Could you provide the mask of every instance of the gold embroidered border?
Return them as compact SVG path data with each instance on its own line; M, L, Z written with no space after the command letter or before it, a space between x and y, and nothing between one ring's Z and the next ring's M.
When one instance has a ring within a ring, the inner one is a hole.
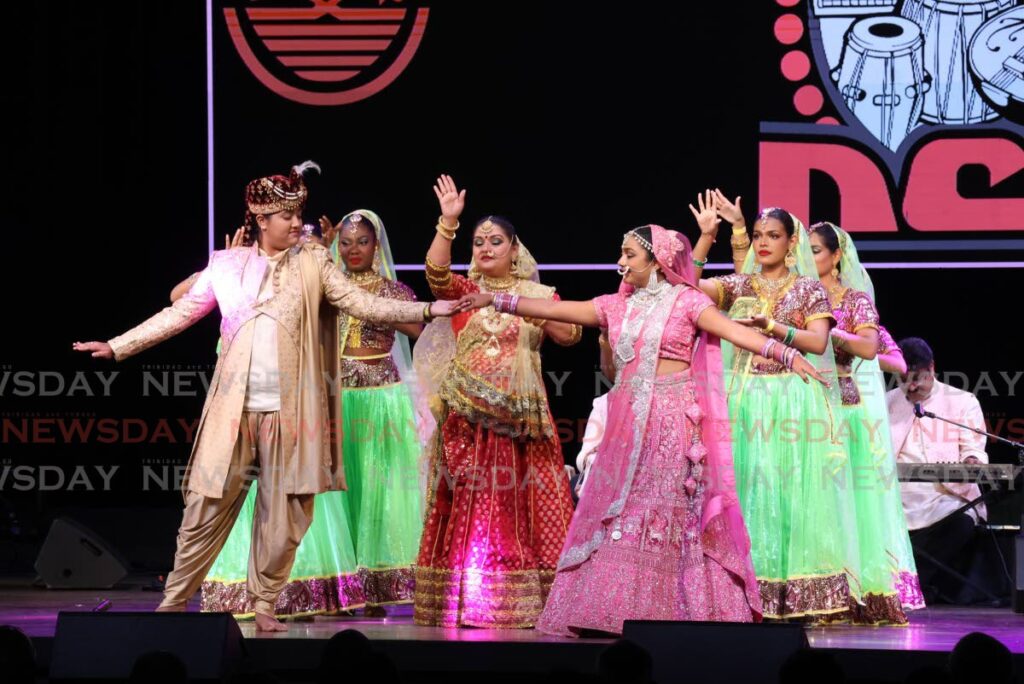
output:
M786 579L758 579L764 618L785 619L802 618L839 613L849 610L851 597L848 579L844 572L830 575L806 576L794 577Z
M314 577L290 580L279 597L275 606L275 615L280 618L291 618L322 614L332 614L365 606L363 580L357 573L330 577ZM250 617L254 615L253 602L248 593L246 581L226 582L206 580L202 583L201 608L202 612L231 612L237 617Z

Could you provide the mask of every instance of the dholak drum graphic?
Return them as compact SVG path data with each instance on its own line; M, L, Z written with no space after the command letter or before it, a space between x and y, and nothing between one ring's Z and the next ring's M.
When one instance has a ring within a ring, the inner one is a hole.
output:
M1018 123L1024 122L1024 7L1016 7L989 20L975 34L969 47L969 65L977 87L989 104L1006 117Z
M918 24L924 35L925 68L933 78L932 88L925 96L921 118L925 122L947 124L972 124L996 119L999 115L981 96L975 88L968 71L968 50L973 35L988 20L1013 6L1016 0L906 0L901 11L902 16Z
M923 41L921 29L912 21L892 16L863 18L854 23L849 32L840 67L832 72L833 79L847 107L875 137L891 150L895 150L908 134L919 122L924 99L930 80L923 67Z

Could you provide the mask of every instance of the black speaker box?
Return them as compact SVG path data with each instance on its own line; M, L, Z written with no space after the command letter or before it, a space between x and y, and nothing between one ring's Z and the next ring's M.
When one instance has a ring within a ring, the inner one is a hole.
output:
M71 519L62 517L54 520L35 562L36 572L48 588L73 589L99 589L110 588L128 574L128 564L105 542L93 531Z
M646 649L652 655L654 666L653 679L661 684L684 682L691 684L720 684L724 682L775 681L780 667L788 657L806 645L806 639L803 628L797 624L757 624L709 622L660 621L625 621L623 636Z
M119 613L63 612L59 615L53 644L49 677L50 681L71 680L124 679L128 677L136 660L140 655L153 651L166 651L174 654L184 662L189 681L218 680L238 671L245 653L243 637L233 616L228 613Z

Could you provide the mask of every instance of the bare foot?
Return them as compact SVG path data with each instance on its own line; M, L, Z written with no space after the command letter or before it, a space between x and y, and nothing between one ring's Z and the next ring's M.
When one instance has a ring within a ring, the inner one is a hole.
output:
M167 606L161 605L156 608L156 612L186 612L187 608L187 604L180 604L178 605L173 605Z
M256 613L255 616L256 627L257 631L268 632L283 632L288 630L287 626L272 616Z
M387 616L387 612L385 608L381 606L366 606L364 609L364 616L372 618L384 618Z

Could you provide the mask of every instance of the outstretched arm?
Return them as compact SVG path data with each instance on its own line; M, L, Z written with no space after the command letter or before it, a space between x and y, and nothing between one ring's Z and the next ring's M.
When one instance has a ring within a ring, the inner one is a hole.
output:
M830 319L817 318L808 322L806 329L795 328L794 337L790 340L790 345L806 353L821 354L825 352L829 338L830 324ZM784 339L790 331L792 326L776 323L765 315L758 315L751 318L735 319L738 324L754 328L778 340Z
M72 347L77 351L92 352L92 356L99 358L113 358L119 361L151 347L177 334L195 323L214 309L217 304L212 285L212 279L209 266L204 271L200 272L191 288L171 305L132 329L106 342L76 342Z
M421 323L435 316L449 316L459 310L453 302L447 301L428 303L403 301L375 296L363 290L350 282L332 262L325 248L319 245L309 244L305 249L313 250L313 255L318 261L322 289L327 302L344 313L359 319L378 324Z
M769 341L766 336L749 327L740 324L730 319L714 307L708 306L699 316L697 320L697 326L708 333L730 342L736 346L756 354L761 354ZM796 373L806 382L809 376L825 385L829 384L804 357L797 354L793 360L792 370ZM771 358L781 362L786 348L780 342L772 346Z
M599 327L600 323L596 310L592 301L566 301L519 297L515 311L508 311L522 317L595 327ZM481 308L493 304L494 298L493 293L478 293L465 294L456 304L463 309Z

